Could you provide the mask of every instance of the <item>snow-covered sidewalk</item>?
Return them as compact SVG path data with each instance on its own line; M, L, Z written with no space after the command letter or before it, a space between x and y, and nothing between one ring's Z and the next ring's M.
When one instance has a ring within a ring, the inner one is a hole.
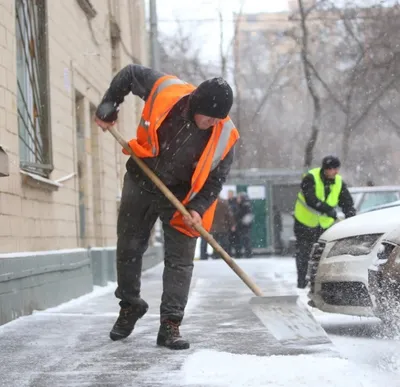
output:
M14 387L31 386L43 387L70 386L164 386L223 387L304 386L336 386L369 387L384 383L389 387L400 387L400 374L387 372L340 356L330 348L282 348L252 312L248 302L253 295L223 261L196 261L192 291L181 333L191 341L191 350L175 352L155 346L155 340L158 328L162 265L147 271L143 277L143 297L150 303L150 310L143 319L139 321L133 335L127 339L119 342L112 342L107 335L118 313L118 304L113 294L115 283L103 288L96 288L92 293L54 308L27 316L0 327L0 386ZM294 260L286 258L268 258L264 259L238 260L239 265L264 289L278 293L288 288L294 288Z

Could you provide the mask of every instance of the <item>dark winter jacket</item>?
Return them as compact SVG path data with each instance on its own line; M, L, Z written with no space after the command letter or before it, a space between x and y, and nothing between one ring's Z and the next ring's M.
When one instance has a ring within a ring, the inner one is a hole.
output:
M229 233L234 225L233 215L230 208L227 200L218 199L212 227L211 232L214 233Z
M310 174L307 174L303 179L301 183L301 189L304 195L307 205L314 209L331 217L336 218L336 214L335 209L320 200L316 197L314 177ZM342 210L346 218L356 215L356 211L354 207L353 199L349 191L345 182L342 182L342 187L341 192L339 198L339 203L338 205ZM327 179L321 168L321 178L324 183L325 191L325 197L329 196L331 186L334 182L334 180Z
M142 159L179 199L183 200L191 188L191 179L197 163L211 135L212 130L200 130L196 126L188 104L188 97L183 97L172 109L157 131L160 148L159 156L152 158ZM146 101L156 81L165 74L140 65L131 64L122 69L114 78L102 101L115 103L119 105L130 92ZM218 197L230 169L233 159L234 147L210 174L202 189L186 207L194 210L202 215ZM159 192L154 185L141 171L134 161L130 158L126 165L128 171L141 185L146 190L153 192Z
M236 226L238 231L251 228L254 219L254 215L252 210L252 206L250 201L247 197L243 197L240 202L237 205L235 216L236 222Z
M235 216L237 209L238 204L237 201L236 197L232 197L234 198L227 199L230 210L233 215L234 226L236 226L236 221Z

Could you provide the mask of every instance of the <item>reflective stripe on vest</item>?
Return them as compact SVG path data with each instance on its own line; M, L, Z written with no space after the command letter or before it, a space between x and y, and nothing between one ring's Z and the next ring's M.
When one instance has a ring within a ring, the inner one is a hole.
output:
M187 84L187 83L177 78L168 78L170 79L166 79L160 83L154 92L151 99L150 104L150 116L153 109L155 100L156 98L160 93L162 91L167 87L171 85L178 84Z
M225 150L230 138L232 130L236 128L231 120L229 120L224 123L222 131L216 148L214 154L212 163L211 170L214 170L223 158Z
M301 223L308 227L314 228L319 226L326 230L328 228L336 221L332 218L327 216L308 206L305 200L303 193L299 191L295 206L295 218ZM325 187L320 175L321 171L321 168L316 168L307 172L314 177L315 187L315 193L317 198L332 207L337 207L342 187L342 179L340 175L336 175L334 184L330 186L331 190L327 198L325 198Z
M214 170L218 165L225 155L225 151L229 143L231 134L235 127L232 121L228 119L224 124L214 153L210 171ZM198 192L195 191L196 187L196 181L192 182L192 187L189 194L188 201L192 200L196 196ZM200 176L202 172L201 168L199 175ZM204 168L204 166L201 167Z
M148 116L151 117L153 110L155 101L158 95L167 87L176 84L185 84L187 83L177 78L168 78L161 82L151 95L150 101L146 101L149 103L149 109ZM141 117L139 125L143 128L148 132L149 131L150 126L150 122ZM151 149L153 156L157 156L157 149L155 145L152 141L150 134L148 133L148 138L148 143L151 144Z

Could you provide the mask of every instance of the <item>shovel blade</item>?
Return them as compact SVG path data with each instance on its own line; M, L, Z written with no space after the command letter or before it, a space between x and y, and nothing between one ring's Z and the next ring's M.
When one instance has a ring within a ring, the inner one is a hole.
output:
M298 295L283 295L281 296L274 296L254 297L249 301L253 311L274 337L282 344L300 344L304 345L325 344L331 344L331 341L322 327L299 299Z

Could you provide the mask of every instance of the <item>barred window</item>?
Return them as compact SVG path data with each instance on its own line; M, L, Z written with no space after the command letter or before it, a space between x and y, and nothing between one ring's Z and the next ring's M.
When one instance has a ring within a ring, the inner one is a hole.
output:
M19 138L20 164L21 169L47 177L53 169L51 150L51 134L49 122L48 91L47 33L46 10L46 0L16 0L16 32L17 54L17 103Z

